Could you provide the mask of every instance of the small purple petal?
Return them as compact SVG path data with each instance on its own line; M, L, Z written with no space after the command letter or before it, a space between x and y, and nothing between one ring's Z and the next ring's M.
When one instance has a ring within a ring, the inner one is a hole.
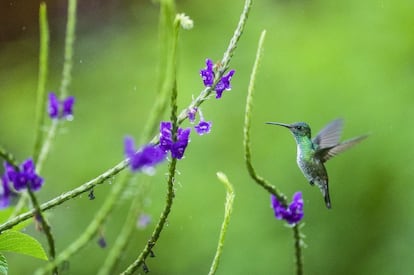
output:
M51 92L50 94L49 92L49 102L48 111L50 118L54 119L59 117L59 101L55 93Z
M303 208L304 203L303 201L301 192L298 192L294 194L293 199L291 203L288 208L288 212L289 214L286 220L289 222L287 223L293 224L298 222L302 219L304 215Z
M63 100L62 106L63 104L63 111L62 109L63 117L67 118L71 118L73 115L73 107L75 100L76 99L72 96L70 96Z
M172 123L170 122L161 122L160 125L160 142L159 146L165 151L166 151L170 150L173 143L172 138Z
M196 107L192 107L194 108L189 109L187 114L188 116L188 120L189 118L190 123L194 123L197 111L198 111L198 108Z
M27 184L28 180L25 173L19 172L17 172L17 174L13 181L13 186L16 191L20 191L26 188L27 188Z
M215 74L213 70L213 62L211 59L207 59L206 62L206 68L201 70L200 73L201 76L204 84L204 86L209 87L213 86Z
M131 137L130 136L126 136L124 139L124 152L126 157L130 158L134 155L136 151L134 147L134 139Z
M30 186L31 190L36 191L40 190L43 184L43 178L35 174L31 177L30 178Z
M150 224L151 220L151 216L150 216L146 214L141 214L138 219L137 224L137 228L142 229L144 229Z
M211 129L212 123L213 122L201 121L200 120L199 124L195 125L194 127L196 131L199 135L203 135L209 133Z
M35 173L35 168L33 160L30 158L26 160L21 164L21 167L24 173L28 173L26 174L31 175Z
M20 174L23 174L26 179L26 186L28 183L31 189L31 190L36 191L40 189L43 183L43 178L42 178L36 174L34 161L30 158L26 160L21 164L21 169Z
M166 157L166 152L158 146L154 145L145 145L138 153L134 154L130 160L130 163L132 171L142 170L143 169L148 168L152 168L159 163L163 161Z
M1 177L0 182L1 180L0 191L0 209L2 209L8 207L10 203L10 190L8 178L6 174L5 174Z
M286 213L286 209L283 206L272 193L271 197L272 207L274 211L275 217L278 219L283 219Z
M184 153L189 141L189 136L191 129L192 128L183 129L179 128L177 134L177 140L172 146L171 151L171 155L173 158L180 159L183 157Z
M5 174L5 175L8 179L9 180L13 182L17 177L18 175L18 173L14 167L10 164L6 162L4 162Z
M221 98L222 94L225 90L230 90L231 88L230 81L235 72L235 70L230 70L227 75L224 75L217 84L215 88L216 94L216 99L217 99Z

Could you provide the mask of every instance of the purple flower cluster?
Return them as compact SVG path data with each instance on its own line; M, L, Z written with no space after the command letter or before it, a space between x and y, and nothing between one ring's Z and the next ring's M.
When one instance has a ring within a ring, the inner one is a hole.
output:
M178 159L182 159L188 144L191 128L178 128L175 139L172 134L172 122L160 122L160 136L158 145L150 144L144 146L137 151L134 145L134 140L130 137L126 137L124 141L125 154L129 159L132 171L136 171L140 170L147 171L152 171L157 164L165 160L168 152L170 152L172 158ZM200 114L200 119L198 124L194 126L195 131L200 135L208 134L211 131L212 121L205 121L200 110L196 107L193 107L188 110L187 115L191 123L194 123L198 111ZM200 71L200 74L206 87L213 87L215 76L213 60L206 59L206 68ZM235 72L234 70L231 70L219 80L215 86L216 98L221 98L223 91L231 89L230 81ZM58 108L59 102L54 94L50 94L51 102L49 109L51 114L53 113L55 117L59 114ZM63 116L66 114L65 103L69 98L63 102ZM72 99L72 105L74 99Z
M30 158L22 163L18 169L6 162L4 163L5 171L4 175L1 177L0 196L0 209L8 206L10 201L11 191L11 183L14 191L20 191L29 187L33 191L38 191L42 187L43 183L43 178L38 175L35 170L35 165L32 159Z
M207 59L206 62L206 68L201 70L200 71L200 75L202 78L205 87L213 87L215 75L213 62L211 59ZM230 82L235 72L235 70L231 70L219 80L215 86L216 96L217 99L221 98L222 94L225 90L230 90L231 88Z
M160 143L159 145L165 152L170 151L173 158L180 159L183 157L184 153L189 141L189 137L191 129L189 128L184 129L180 128L178 129L177 134L176 141L173 140L172 133L172 122L161 122L160 127Z
M282 219L286 221L290 224L295 224L299 222L303 217L304 213L303 209L304 203L301 192L296 192L293 196L292 202L286 207L281 204L274 195L271 195L271 201L275 216L278 219Z
M73 116L73 107L75 100L74 96L70 96L65 99L61 101L58 99L55 93L51 92L50 94L49 92L49 104L48 109L49 117L53 119L57 119L62 117L68 120L71 120Z
M160 141L158 145L150 144L144 146L137 151L135 148L133 137L126 137L124 141L125 155L129 158L131 170L134 171L142 170L146 172L152 173L155 166L165 160L169 150L173 158L180 159L184 156L184 153L189 141L190 128L185 129L179 128L177 132L177 137L175 141L173 140L172 133L172 122L161 122L160 127Z

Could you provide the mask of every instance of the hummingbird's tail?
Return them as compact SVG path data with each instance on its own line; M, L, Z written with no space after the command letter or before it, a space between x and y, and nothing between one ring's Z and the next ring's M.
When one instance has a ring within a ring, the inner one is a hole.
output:
M331 209L331 203L328 189L325 190L324 198L326 206L328 209Z
M330 199L328 183L327 180L326 181L321 183L322 182L316 182L317 185L322 193L327 208L330 209L331 209L331 203Z

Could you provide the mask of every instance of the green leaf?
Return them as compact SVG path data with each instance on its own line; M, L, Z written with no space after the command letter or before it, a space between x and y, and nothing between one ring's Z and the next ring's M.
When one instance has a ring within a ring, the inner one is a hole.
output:
M6 259L4 255L0 253L0 274L3 275L7 275L8 273L8 265Z
M21 232L13 230L9 230L3 232L0 236L0 251L5 251L18 253L23 254L44 260L48 260L47 256L42 246L37 240L30 236Z

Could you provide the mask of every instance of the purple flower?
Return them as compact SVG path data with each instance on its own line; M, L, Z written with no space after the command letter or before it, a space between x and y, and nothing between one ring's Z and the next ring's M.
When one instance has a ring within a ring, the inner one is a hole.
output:
M205 87L213 87L215 75L213 61L210 59L206 59L206 68L199 71L202 78ZM235 72L235 70L230 70L227 74L222 77L217 83L215 87L216 95L216 99L217 99L221 98L222 94L225 90L230 90L231 88L230 81Z
M132 137L126 137L124 141L125 155L129 158L131 170L134 171L142 170L151 173L156 165L165 160L166 156L166 152L158 145L150 144L143 146L137 153L134 147L134 141Z
M0 194L0 209L2 209L8 207L10 203L10 196L11 196L8 178L7 179L7 174L5 174L1 177Z
M73 107L75 100L76 99L72 96L68 96L62 103L63 107L62 114L64 118L69 117L73 115Z
M59 101L55 93L51 92L50 94L49 92L49 107L48 109L49 115L52 119L54 118L58 118L59 114Z
M210 59L206 59L206 68L199 71L201 76L205 87L210 87L213 85L214 81L215 74L213 70L213 61Z
M190 123L194 123L197 111L198 111L198 108L196 107L192 107L194 108L190 108L187 113L188 118L190 122Z
M189 128L185 129L179 128L177 134L177 141L172 144L171 149L171 155L173 158L180 159L183 157L184 153L189 141L189 137L191 129Z
M275 216L278 219L282 219L286 220L289 224L295 224L299 222L303 217L304 215L303 208L304 204L301 192L296 192L293 196L292 202L286 207L281 204L274 195L271 195L271 201Z
M199 120L201 121L196 125L194 127L197 133L200 135L208 134L210 132L212 124L212 122L208 122L203 120Z
M142 229L144 229L150 224L151 220L151 216L150 216L146 214L141 214L138 219L137 224L137 228Z
M172 136L172 123L170 122L161 122L160 125L160 141L159 145L164 151L168 151L170 150L173 143Z
M217 84L215 88L216 94L216 99L221 98L223 91L232 89L231 88L230 81L235 72L235 70L230 70L227 75L224 75Z
M73 115L73 107L75 100L76 99L72 96L68 97L62 101L60 101L57 97L55 93L51 92L50 94L49 92L49 104L48 109L49 117L53 119L57 119L61 117L63 117L67 119L67 120L71 120Z
M9 181L13 182L13 186L16 191L23 190L29 186L32 191L36 191L40 189L43 184L43 178L36 174L34 161L30 157L20 165L20 169L16 169L11 165L6 162L5 167L6 175Z
M189 136L191 129L189 128L185 129L179 128L177 132L177 139L174 143L172 135L172 122L161 122L160 127L160 142L159 147L163 149L165 152L170 151L173 158L180 159L183 157L184 153L189 141Z

